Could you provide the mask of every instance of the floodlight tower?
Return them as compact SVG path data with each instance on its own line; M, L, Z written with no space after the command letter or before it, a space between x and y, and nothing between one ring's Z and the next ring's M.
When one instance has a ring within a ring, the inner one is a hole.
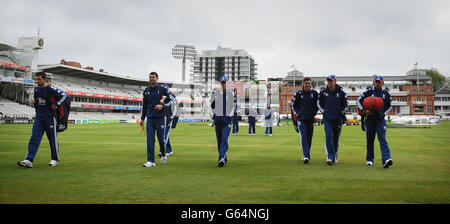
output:
M172 48L172 54L175 59L182 59L182 82L185 82L185 75L186 63L186 59L189 60L194 60L197 55L197 52L194 46L188 45L176 45L176 46Z

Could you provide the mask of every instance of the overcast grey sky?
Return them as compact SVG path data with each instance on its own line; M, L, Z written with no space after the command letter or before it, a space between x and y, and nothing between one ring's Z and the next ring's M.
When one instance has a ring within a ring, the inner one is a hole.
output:
M421 68L436 68L446 76L450 76L450 0L388 1L341 0L289 1L282 0L270 1L225 0L145 1L45 1L0 0L0 41L16 47L20 36L35 36L39 27L41 36L45 38L45 47L40 53L39 64L57 64L61 59L80 62L83 67L92 66L97 70L101 68L110 73L145 78L150 71L158 71L162 80L181 81L181 61L173 59L170 49L177 44L190 44L196 46L198 51L214 49L218 46L243 49L252 55L258 64L258 78L285 77L292 64L307 75L317 76L333 73L337 75L370 75L377 73L384 75L404 75L417 61Z

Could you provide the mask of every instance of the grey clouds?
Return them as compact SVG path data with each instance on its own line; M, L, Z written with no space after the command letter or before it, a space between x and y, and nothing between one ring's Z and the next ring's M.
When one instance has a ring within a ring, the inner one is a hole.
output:
M215 49L217 45L245 50L253 56L258 64L258 78L284 77L293 64L307 75L371 75L375 73L386 75L403 75L417 61L422 68L437 68L443 75L450 76L450 1L441 0L421 1L353 1L349 0L337 1L234 1L199 0L181 1L23 1L1 0L0 41L17 47L17 37L36 35L39 26L40 34L46 39L45 48L40 52L39 64L57 64L61 59L80 62L83 67L92 66L97 70L101 68L110 73L145 78L150 71L157 71L164 80L181 81L181 62L172 58L171 49L177 44L192 44L199 50Z

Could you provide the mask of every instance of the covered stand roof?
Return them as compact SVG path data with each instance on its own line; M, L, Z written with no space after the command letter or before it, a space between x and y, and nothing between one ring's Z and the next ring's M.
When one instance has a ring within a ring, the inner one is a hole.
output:
M90 79L94 80L121 83L131 85L148 85L148 80L134 78L123 76L111 74L110 73L100 72L88 69L75 67L67 65L59 64L54 64L52 65L39 65L39 69L45 72L62 75L74 76L82 78Z
M50 73L54 74L71 76L100 81L109 82L140 86L144 86L148 85L148 79L141 79L132 77L117 75L105 72L101 72L84 68L80 68L68 65L60 64L53 64L49 65L38 65L39 70ZM201 84L186 83L180 82L167 81L160 79L160 82L175 85L181 87L187 87L198 88Z

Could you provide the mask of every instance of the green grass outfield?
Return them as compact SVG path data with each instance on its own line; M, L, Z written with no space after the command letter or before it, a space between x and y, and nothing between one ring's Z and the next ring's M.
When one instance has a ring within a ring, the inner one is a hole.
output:
M247 136L248 126L240 125L240 136L230 136L229 163L222 168L217 167L218 154L214 129L204 123L189 124L181 123L171 133L171 140L175 153L168 157L168 164L160 164L158 158L156 167L146 168L141 166L146 160L146 136L140 132L138 124L70 125L69 129L59 135L61 164L57 167L47 167L51 154L45 135L34 162L34 169L18 167L16 162L25 158L32 125L0 125L0 203L83 203L217 203L233 204L238 203L274 204L329 203L450 203L450 122L444 122L440 125L425 129L388 129L387 136L394 165L388 169L381 168L381 154L377 140L375 146L375 164L371 167L365 166L365 135L359 127L342 127L338 164L331 166L325 164L324 133L323 126L315 127L310 165L301 164L300 141L292 126L274 127L274 137L265 137L263 127L257 127L257 136Z

